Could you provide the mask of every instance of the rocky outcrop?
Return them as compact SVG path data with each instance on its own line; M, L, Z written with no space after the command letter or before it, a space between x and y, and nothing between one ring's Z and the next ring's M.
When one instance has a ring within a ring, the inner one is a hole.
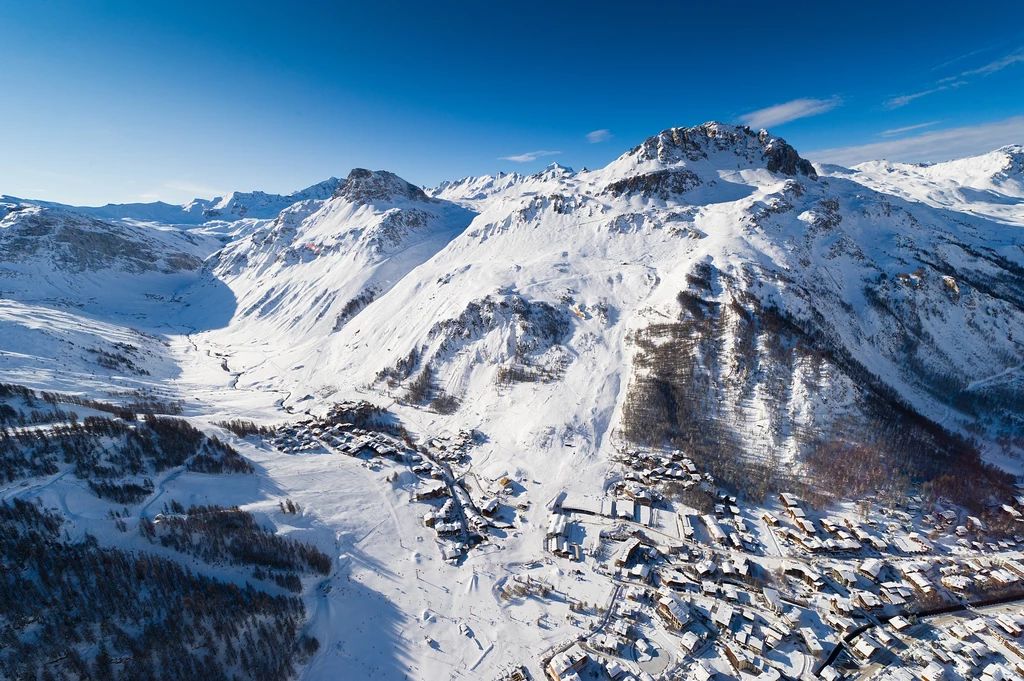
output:
M35 261L50 261L58 270L70 273L117 271L131 273L197 271L203 262L192 250L193 244L187 235L177 232L159 232L112 223L64 210L28 206L11 212L0 220L0 263L29 263Z
M795 149L780 138L772 138L767 131L762 130L758 137L766 146L762 158L766 163L766 168L771 172L793 176L799 174L806 176L813 180L817 180L817 174L811 162L801 157Z
M649 138L628 153L639 161L657 161L664 164L675 164L709 159L714 154L729 153L755 166L763 162L769 171L789 175L803 175L813 180L818 178L810 162L800 157L796 150L782 139L774 137L767 131L756 133L748 127L735 126L716 122L712 122L689 128L671 128Z
M686 169L670 169L626 178L609 184L605 188L603 193L615 196L639 194L645 198L655 197L666 201L670 196L684 193L702 185L702 180L693 172Z
M421 189L409 183L392 173L385 171L372 171L360 168L352 169L346 180L340 184L334 194L335 198L341 197L357 204L363 205L373 203L390 203L397 199L403 199L427 203L437 202L425 194Z

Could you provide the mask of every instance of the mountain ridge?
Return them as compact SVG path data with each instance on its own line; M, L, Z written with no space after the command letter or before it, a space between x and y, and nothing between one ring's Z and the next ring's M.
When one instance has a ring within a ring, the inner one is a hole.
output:
M738 430L745 412L775 413L782 429L811 428L824 415L811 392L792 404L797 421L772 406L763 370L734 385L699 353L718 352L717 363L768 367L779 358L737 359L734 345L744 333L745 315L756 319L770 308L803 328L804 344L828 342L850 375L840 381L847 395L869 374L881 378L872 390L891 391L927 418L959 431L978 418L968 403L988 391L991 438L1014 430L1016 338L1024 334L1019 259L1003 224L1016 219L1012 191L989 205L963 190L998 191L999 172L1013 181L1015 146L945 166L865 165L854 169L816 168L785 141L765 131L714 122L662 130L599 169L577 173L556 163L532 175L502 174L457 180L424 190L387 171L352 170L344 181L332 178L289 196L235 193L204 206L210 220L243 226L196 237L202 285L189 284L166 296L199 311L210 287L228 290L235 306L228 324L202 332L212 344L258 354L253 339L275 338L289 365L303 367L287 377L267 363L239 365L240 383L325 395L348 383L420 408L434 401L459 420L459 404L490 403L492 421L506 398L501 385L534 382L537 399L551 399L586 352L597 352L616 394L603 396L604 432L583 425L596 449L606 446L631 386L643 384L632 364L657 350L635 342L665 314L693 335L712 323L727 345L698 351L704 376L688 378L722 386L722 399L742 399L740 408L714 412ZM928 173L963 174L956 202L914 196L914 182ZM799 439L790 432L761 442L799 461ZM708 262L718 288L693 290L690 280ZM989 366L1009 374L1003 387L984 382ZM940 326L955 319L967 332L952 336ZM406 391L416 381L428 388L415 391L427 402L407 399ZM619 283L602 282L597 271L616 272ZM1002 213L983 212L981 206L995 205ZM299 197L276 213L277 203ZM843 373L833 361L827 371ZM582 412L569 418L582 425Z

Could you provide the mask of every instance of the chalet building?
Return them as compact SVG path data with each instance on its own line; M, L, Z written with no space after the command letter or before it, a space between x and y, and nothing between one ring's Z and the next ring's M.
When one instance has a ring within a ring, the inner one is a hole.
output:
M714 517L710 515L703 515L702 519L711 537L716 543L723 544L728 543L728 535L727 535Z
M548 668L555 681L576 681L579 677L577 673L589 663L589 657L578 644L574 644L566 650L555 655L549 663Z
M729 662L737 672L747 672L756 673L756 669L754 662L748 654L735 643L731 642L726 644L725 649L725 655Z
M920 675L922 681L945 681L946 675L946 671L944 667L933 659L921 672Z
M809 652L814 656L820 656L824 650L817 636L811 628L806 627L799 629L799 633L805 644Z
M863 637L852 647L851 651L855 657L865 662L870 661L876 655L880 647L867 637Z
M680 630L688 624L690 620L690 613L687 604L673 595L668 595L659 599L656 611L669 628L677 631Z
M784 565L784 571L786 575L800 579L806 584L816 590L824 589L825 583L817 571L810 567L794 562L789 562Z
M870 558L863 561L859 566L857 570L873 581L877 581L884 566L883 562L874 558Z
M780 598L779 593L776 589L765 587L762 593L763 600L768 609L774 613L779 614L782 612L783 608L782 602Z
M567 527L567 517L559 513L554 513L550 515L547 532L547 537L554 537L563 535Z
M694 632L692 631L688 631L680 638L680 648L688 654L693 654L696 649L703 643L703 638Z
M781 493L779 497L781 503L787 509L800 506L800 499L794 495L789 493Z
M858 582L856 572L849 568L841 566L832 567L831 576L838 582L847 587L855 586Z
M616 556L615 561L616 566L621 567L625 566L632 557L634 553L641 545L640 540L636 538L630 538L620 550Z

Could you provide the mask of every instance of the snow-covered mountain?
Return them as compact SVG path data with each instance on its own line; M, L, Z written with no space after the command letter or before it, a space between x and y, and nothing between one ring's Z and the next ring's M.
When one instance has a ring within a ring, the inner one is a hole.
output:
M1024 218L1024 146L1010 145L980 156L933 164L911 164L874 161L861 164L848 171L841 169L837 173L846 174L879 191L892 194L940 208L988 216L998 221L1019 226Z
M242 335L230 344L245 344L257 329L257 338L273 337L288 338L288 344L305 343L314 351L377 297L385 293L419 265L431 258L472 221L473 213L447 201L429 198L423 191L390 173L355 169L326 201L299 201L220 251L207 263L210 276L228 284L237 296L238 308L230 329Z
M672 439L687 438L698 430L741 451L798 459L814 442L811 432L860 439L876 428L878 403L910 411L958 432L985 430L985 441L1019 431L1021 338L1024 333L1022 263L1017 227L882 192L857 181L864 170L818 172L783 140L742 128L712 124L664 131L598 171L576 173L556 165L534 175L468 179L443 185L429 193L477 212L458 214L416 258L367 243L392 205L360 206L336 198L307 217L299 204L249 239L224 249L211 273L237 291L242 304L228 329L209 334L223 347L245 347L242 337L256 318L290 340L265 351L286 359L244 368L242 383L286 385L296 395L353 394L354 387L455 413L446 418L488 432L516 422L514 446L547 450L574 441L575 455L604 458L616 436L643 431ZM958 163L979 172L998 165L989 156ZM623 422L623 406L630 420L645 419L640 430ZM386 253L387 274L376 269ZM267 343L262 331L250 343Z
M339 185L339 180L333 177L299 191L286 195L273 194L260 191L248 192L233 192L229 195L208 200L197 199L183 206L181 210L190 215L201 214L203 221L214 220L233 221L244 217L266 219L274 217L284 209L298 202L324 200L330 197Z
M183 279L168 299L179 300L179 322L227 355L242 387L290 391L291 397L378 395L458 425L505 432L509 418L518 424L510 446L547 450L576 442L573 456L607 460L611 445L638 435L683 442L699 431L729 444L739 454L800 459L819 437L865 438L877 424L878 403L909 412L991 448L1019 431L1024 295L1020 242L1021 150L1013 146L976 158L923 167L876 162L853 169L815 167L787 143L765 131L711 123L660 132L599 170L575 172L555 163L537 174L466 178L424 191L389 173L359 170L286 197L238 193L202 206L210 219L244 224L217 253L203 230L165 231L84 217L67 208L21 207L4 219L7 271L16 271L23 244L38 244L31 251L55 269L45 282L89 280L91 267L133 276L194 272L207 255L198 283ZM88 257L62 236L23 236L58 215L67 230L103 230L109 243Z
M275 664L282 679L299 663L305 678L492 678L578 630L537 598L509 605L506 588L524 567L560 588L582 589L582 600L607 598L587 556L579 581L548 561L546 528L562 494L606 495L612 485L644 482L647 452L680 448L710 480L738 495L751 524L768 489L851 496L845 484L864 473L891 492L937 484L960 505L986 506L994 474L977 456L1017 473L1024 448L1024 226L1021 147L927 167L877 161L850 169L813 164L769 132L709 122L662 131L596 171L553 165L537 173L471 177L423 190L389 172L358 169L287 197L256 192L178 206L151 204L82 208L4 197L0 202L0 440L12 556L24 537L90 561L99 556L171 570L181 561L196 571L155 592L131 575L149 575L145 566L120 571L119 621L126 621L135 601L185 603L197 592L241 599L226 619L216 606L192 613L220 632L225 620L245 622L241 660L224 647L222 667ZM447 538L452 518L489 525L486 542L467 554ZM472 505L501 498L501 515L485 521ZM169 649L189 637L173 625L173 637L150 637ZM97 660L118 631L104 621ZM774 538L775 552L760 557L774 570L785 555ZM34 620L22 618L18 632L31 639ZM278 597L268 612L261 592Z
M155 224L193 226L213 221L233 222L243 218L269 219L274 217L284 209L299 201L322 200L330 197L341 181L333 177L303 189L286 195L258 191L248 192L233 192L227 196L210 199L197 198L187 204L177 205L164 202L117 204L100 206L76 207L58 203L0 195L0 212L3 206L32 205L56 209L68 210L106 220Z
M72 209L21 204L0 204L0 270L4 297L22 300L60 299L82 304L91 300L100 302L99 311L110 310L110 303L116 300L122 305L125 298L142 297L146 287L155 294L196 280L204 260L219 244L210 237L170 228L160 229L123 222L107 221ZM126 280L134 282L130 290L123 287Z

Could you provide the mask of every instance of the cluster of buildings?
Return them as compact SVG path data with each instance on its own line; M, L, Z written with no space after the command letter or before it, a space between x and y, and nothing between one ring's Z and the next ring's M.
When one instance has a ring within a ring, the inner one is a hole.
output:
M475 434L472 430L463 430L454 435L443 435L431 438L415 449L390 434L358 427L349 422L331 423L308 419L277 430L271 443L282 452L291 453L320 450L373 460L383 458L407 465L422 480L411 497L413 501L434 506L423 515L424 524L435 531L439 548L445 560L455 563L473 546L487 536L490 518L498 508L497 498L479 505L475 503L461 482L453 477L449 467L468 460L468 453L474 442Z
M305 420L292 425L280 427L270 442L283 453L295 453L320 450L327 448L351 456L358 456L364 454L402 460L408 453L404 443L387 434L356 427L349 423L343 423L330 425L311 420Z
M454 434L447 434L429 438L423 446L433 459L457 464L464 463L468 460L473 447L476 434L473 430L461 430Z
M991 681L1021 681L1024 677L1024 646L1020 640L1024 628L1024 615L1017 606L1008 609L1000 608L985 612L970 611L913 622L904 616L896 616L855 638L833 664L819 670L818 675L827 681L836 681L853 677L866 665L874 665L880 670L872 677L881 681L949 681L956 679Z
M623 461L628 470L601 494L564 494L552 505L544 540L548 555L593 565L593 572L611 580L617 595L602 622L592 622L590 634L548 658L544 669L551 679L577 679L588 662L598 666L598 678L716 680L793 678L802 655L815 662L813 676L831 681L861 677L913 681L1024 679L1024 644L1024 612L975 619L971 625L919 620L921 613L993 593L1024 593L1024 558L1015 555L1020 539L990 539L983 519L950 509L922 513L923 500L912 497L902 510L859 504L859 512L819 513L795 494L784 493L764 509L743 509L738 498L715 488L713 479L680 452L658 453L627 450ZM640 663L651 640L672 641L671 664L656 674ZM697 513L664 497L670 489L696 489L710 503ZM921 639L922 630L940 632Z
M627 480L634 480L649 485L659 482L669 481L681 483L686 488L700 484L706 480L708 476L699 473L696 464L679 450L668 452L627 448L620 450L620 459L627 469L625 476Z

